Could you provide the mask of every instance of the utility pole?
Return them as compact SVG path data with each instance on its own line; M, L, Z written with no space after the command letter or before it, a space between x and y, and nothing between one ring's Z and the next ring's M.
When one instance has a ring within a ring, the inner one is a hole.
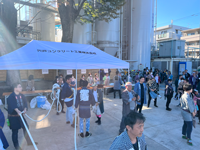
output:
M155 37L155 52L157 49L157 43L156 39L157 31L157 0L156 1L156 6L155 11L156 9L155 18L155 35L154 33Z

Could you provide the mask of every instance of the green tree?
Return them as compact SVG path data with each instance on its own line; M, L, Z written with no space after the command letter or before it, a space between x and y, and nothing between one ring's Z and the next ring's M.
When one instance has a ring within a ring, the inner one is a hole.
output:
M125 4L125 0L57 0L58 2L58 8L60 16L62 27L63 33L62 42L68 42L72 43L73 35L74 25L76 22L85 23L94 23L96 19L100 20L100 21L104 20L104 21L108 22L115 18L119 17L119 11L121 7Z

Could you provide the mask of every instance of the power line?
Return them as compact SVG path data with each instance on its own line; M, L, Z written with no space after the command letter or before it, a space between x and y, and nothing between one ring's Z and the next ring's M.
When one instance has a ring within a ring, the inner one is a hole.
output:
M185 17L184 17L173 20L174 21L176 21L188 18L189 17L199 16L196 14L200 14L200 12L199 12ZM164 23L161 23L157 25L167 24L168 22Z

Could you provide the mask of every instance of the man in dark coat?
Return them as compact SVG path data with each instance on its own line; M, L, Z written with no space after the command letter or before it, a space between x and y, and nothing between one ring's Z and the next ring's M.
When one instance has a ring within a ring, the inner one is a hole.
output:
M3 128L5 123L5 118L3 113L0 108L0 141L2 144L3 145L0 144L0 149L6 149L10 146L9 145L5 136L3 132Z
M90 124L90 120L91 114L90 105L94 106L95 104L95 102L93 94L91 90L87 89L88 82L87 81L83 81L82 86L84 87L81 90L77 91L75 106L76 110L77 109L79 105L79 117L80 121L79 122L80 132L79 136L83 138L85 137L83 136L88 137L92 135L93 134L89 133ZM86 121L86 132L84 136L83 132L83 126L84 128L83 122L84 118Z
M65 100L64 101L67 107L66 116L66 123L69 124L69 123L72 125L70 126L74 128L76 126L73 123L73 103L74 95L72 90L70 86L72 76L70 75L68 75L65 77L65 81L67 82L65 82L61 92L61 100Z
M99 126L101 123L101 114L102 114L104 113L104 109L103 98L103 93L101 89L98 89L96 84L94 84L93 86L92 84L93 90L92 91L96 104L96 106L99 106L100 110L101 113L100 115L98 115L96 114L98 120L94 122L97 123L98 123Z
M18 142L18 130L22 128L24 133L24 135L28 145L32 145L32 143L29 137L22 121L20 117L21 112L23 111L23 114L25 114L28 108L26 99L24 95L20 93L22 90L22 86L18 83L17 83L13 85L14 91L8 98L8 117L10 124L10 128L12 131L12 139L14 146L16 149L17 150L21 150L21 149ZM28 128L28 125L24 117L23 117L25 122Z
M166 85L165 94L165 95L167 98L166 106L166 110L171 111L171 108L169 108L169 104L171 103L171 100L173 96L174 91L172 85L172 80L170 79L168 79L168 85Z

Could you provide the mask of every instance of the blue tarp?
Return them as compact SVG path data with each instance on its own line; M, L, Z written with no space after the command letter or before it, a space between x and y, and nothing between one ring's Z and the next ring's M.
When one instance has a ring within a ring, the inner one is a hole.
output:
M42 69L96 69L119 68L129 68L129 63L126 62L110 55L91 45L80 44L68 43L56 42L42 41L38 41L34 40L26 45L10 53L0 57L0 70L19 70Z

